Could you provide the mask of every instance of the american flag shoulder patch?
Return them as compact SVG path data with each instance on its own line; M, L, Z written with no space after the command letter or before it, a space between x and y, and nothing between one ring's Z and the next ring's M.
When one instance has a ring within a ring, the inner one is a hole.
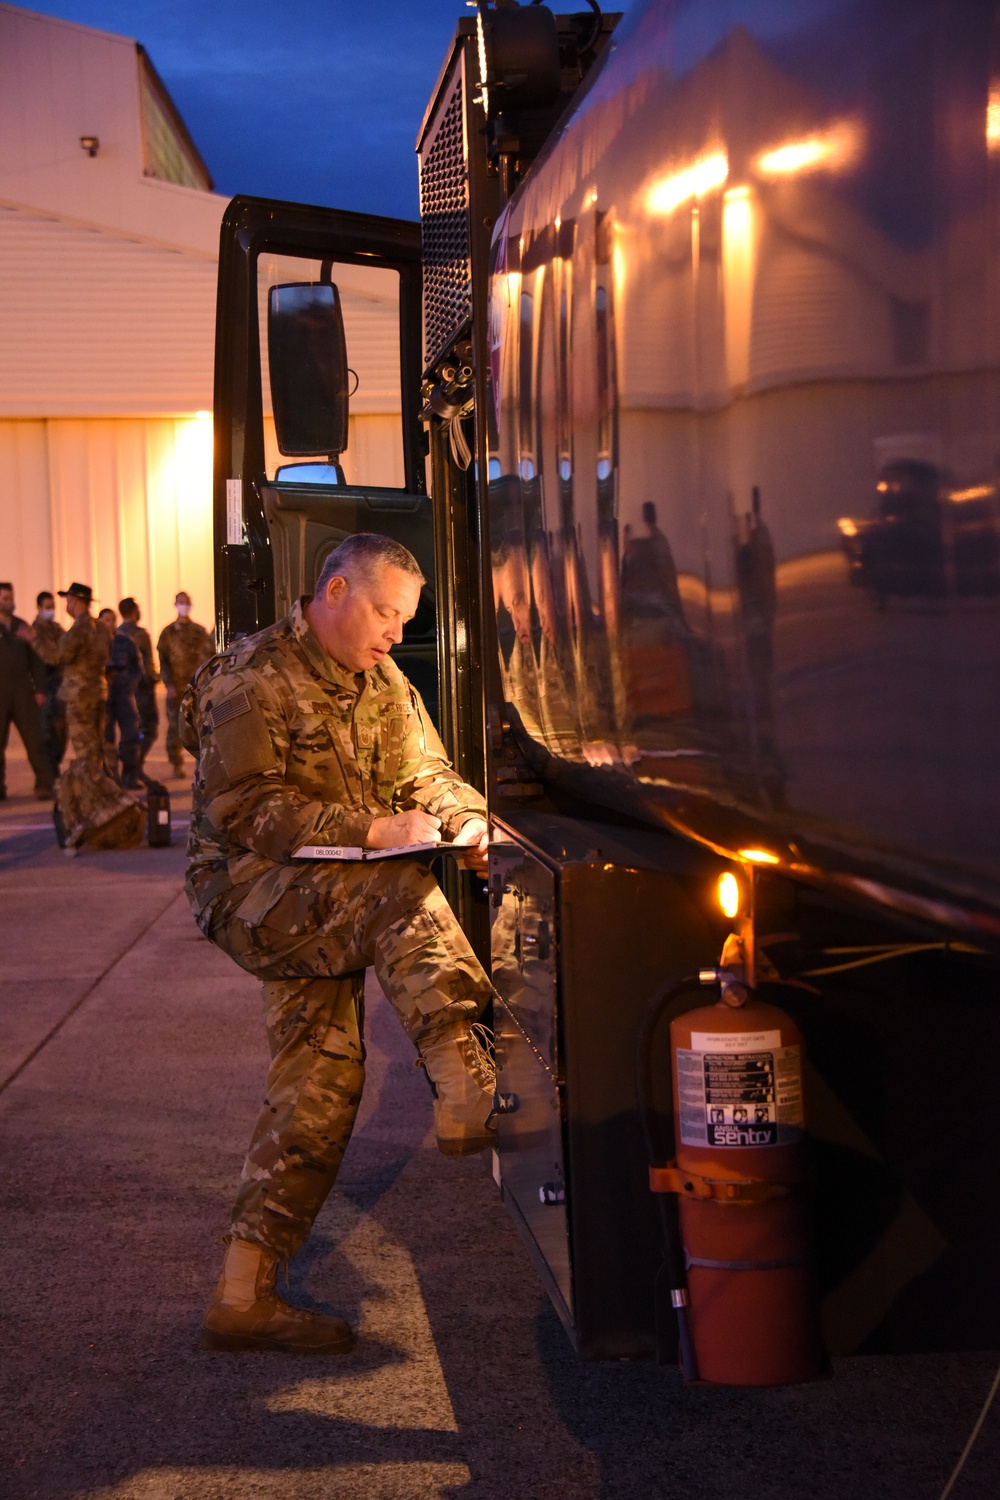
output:
M252 706L247 693L245 689L241 688L219 705L211 710L213 728L217 728L233 719L251 711Z

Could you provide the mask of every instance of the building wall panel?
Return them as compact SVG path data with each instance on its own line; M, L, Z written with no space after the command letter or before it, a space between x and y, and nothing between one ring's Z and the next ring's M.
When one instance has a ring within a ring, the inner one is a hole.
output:
M42 421L26 422L0 422L0 472L4 477L4 486L0 501L0 579L14 581L19 612L33 614L34 595L41 589L49 587L52 549L46 424Z

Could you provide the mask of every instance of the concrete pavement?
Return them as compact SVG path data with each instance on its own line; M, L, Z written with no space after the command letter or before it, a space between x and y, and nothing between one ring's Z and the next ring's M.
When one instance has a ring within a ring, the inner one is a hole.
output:
M429 1092L393 1014L369 985L369 1086L338 1188L291 1274L293 1295L347 1314L361 1330L357 1352L338 1361L203 1353L196 1340L200 1315L218 1268L226 1215L267 1067L257 985L198 935L181 892L183 847L64 858L48 831L48 809L23 794L0 806L0 1014L0 1141L3 1207L0 1493L9 1500L326 1500L330 1499L599 1500L668 1496L696 1500L936 1500L974 1421L996 1363L989 1353L839 1361L833 1381L758 1393L685 1390L676 1373L646 1365L579 1365L544 1296L482 1160L448 1162L433 1149ZM952 1497L983 1500L1000 1493L1000 1408L993 1413ZM11 788L27 793L26 766L13 762ZM188 800L174 782L174 817L182 821Z

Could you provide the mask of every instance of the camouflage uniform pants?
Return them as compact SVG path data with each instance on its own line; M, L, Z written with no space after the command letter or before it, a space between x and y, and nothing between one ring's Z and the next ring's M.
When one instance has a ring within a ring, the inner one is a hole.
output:
M68 736L72 743L74 757L85 760L96 766L105 766L105 730L106 714L105 699L81 695L65 698L66 727Z
M430 871L417 862L396 860L369 864L303 865L283 894L256 921L256 886L224 899L210 921L209 936L247 970L263 978L265 1012L272 1062L263 1107L249 1148L232 1217L232 1234L263 1245L285 1261L300 1248L333 1184L352 1130L364 1080L362 1025L363 970L371 964L410 1038L420 1048L460 1022L476 1020L491 995L491 985Z

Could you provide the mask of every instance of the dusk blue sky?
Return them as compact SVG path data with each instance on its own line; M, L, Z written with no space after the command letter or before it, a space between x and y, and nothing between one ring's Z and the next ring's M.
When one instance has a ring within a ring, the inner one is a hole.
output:
M178 106L222 194L248 193L413 218L419 213L414 139L458 17L471 13L461 0L262 0L37 0L25 8L136 38L145 47ZM566 11L586 8L582 3L553 6Z

